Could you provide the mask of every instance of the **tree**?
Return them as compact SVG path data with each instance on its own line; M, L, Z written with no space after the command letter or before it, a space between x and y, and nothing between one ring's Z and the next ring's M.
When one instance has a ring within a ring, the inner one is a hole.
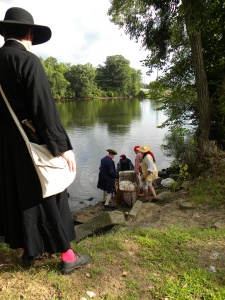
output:
M140 90L142 86L142 74L141 70L136 70L133 68L131 68L131 75L130 92L128 92L132 95L138 95L140 92Z
M130 67L130 62L121 55L115 55L113 56L108 56L104 62L105 66L99 65L97 68L97 75L96 79L100 88L108 93L108 95L115 96L122 96L137 95L140 89L141 81L141 74L140 70L136 71L136 70Z
M58 63L56 59L52 57L50 57L45 60L41 59L41 61L45 71L50 84L52 94L55 100L56 99L62 99L67 97L67 89L70 84L66 79L64 75L69 66L63 63Z
M70 92L73 96L75 98L92 98L98 96L100 92L95 81L96 73L95 68L89 63L88 63L84 65L80 64L71 66L71 68L67 71L65 75L66 79L70 82Z
M208 71L215 70L215 66L210 59L210 50L206 41L210 41L209 45L212 46L212 39L219 46L219 40L224 33L219 32L219 22L224 19L223 1L205 1L201 0L197 1L185 0L181 1L177 0L127 0L121 1L115 0L111 0L111 6L108 13L111 17L111 21L123 28L130 37L142 41L142 46L150 50L150 54L146 59L146 65L149 66L149 73L156 67L165 71L166 82L174 83L175 90L179 85L178 91L182 87L195 86L197 97L197 105L193 105L197 109L197 113L193 114L197 117L198 128L196 131L196 139L201 158L211 156L210 139L209 141L210 133L212 110L210 89L213 86L208 77ZM212 10L216 13L217 18L212 20ZM184 72L179 74L178 64ZM214 61L219 56L214 53ZM205 34L211 30L210 36ZM188 82L184 79L188 77ZM214 92L216 86L214 83ZM215 29L213 33L211 29Z
M182 0L183 5L182 9L184 12L184 17L191 48L193 68L194 70L199 106L199 125L196 134L198 145L200 151L199 153L204 156L208 156L211 154L211 150L209 138L211 125L210 101L209 94L207 78L203 53L201 34L201 29L203 21L201 16L205 16L203 12L205 8L202 0L194 1L186 0Z
M97 79L99 87L100 87L104 90L112 92L115 95L127 95L128 90L129 78L129 73L130 71L129 66L130 62L120 55L117 55L113 56L109 56L107 57L105 63L104 61L105 66L98 65L97 70Z

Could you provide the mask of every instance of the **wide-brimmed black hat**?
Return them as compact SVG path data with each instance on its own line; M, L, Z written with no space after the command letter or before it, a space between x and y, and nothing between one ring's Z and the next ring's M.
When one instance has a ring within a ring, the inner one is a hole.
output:
M23 25L28 25L32 27L33 31L33 37L32 44L35 45L44 43L48 41L51 37L51 30L50 28L46 26L38 25L34 24L34 20L31 14L27 11L21 8L17 7L12 7L7 10L3 21L0 21L0 35L2 35L3 37L4 31L4 26L7 24L11 24L16 26Z

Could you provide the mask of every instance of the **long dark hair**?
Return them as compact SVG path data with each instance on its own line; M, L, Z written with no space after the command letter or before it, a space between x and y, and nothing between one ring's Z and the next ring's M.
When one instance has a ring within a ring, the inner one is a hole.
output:
M148 154L150 154L152 157L154 164L156 162L154 154L150 151L147 152L143 154L143 158Z

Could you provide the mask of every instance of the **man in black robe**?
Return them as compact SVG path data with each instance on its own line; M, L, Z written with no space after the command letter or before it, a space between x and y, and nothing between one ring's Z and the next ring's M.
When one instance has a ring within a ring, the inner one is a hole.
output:
M23 263L27 265L31 263L35 257L39 256L45 252L54 253L61 252L62 266L62 273L71 273L77 268L88 264L90 260L90 255L78 255L71 250L70 242L75 239L74 227L68 204L68 198L66 190L56 195L42 199L41 186L34 166L23 139L0 94L0 236L3 236L5 241L12 249L23 248L24 252L22 258ZM36 136L30 135L28 130L24 127L30 141L44 143L54 156L62 155L66 160L71 171L75 170L75 159L71 154L72 146L68 136L60 120L47 78L39 58L30 52L31 45L37 45L47 41L52 37L50 28L40 25L35 25L32 15L22 8L13 7L7 10L4 20L0 22L0 34L4 37L5 43L0 49L0 84L13 110L20 122L25 119L31 120L36 130Z

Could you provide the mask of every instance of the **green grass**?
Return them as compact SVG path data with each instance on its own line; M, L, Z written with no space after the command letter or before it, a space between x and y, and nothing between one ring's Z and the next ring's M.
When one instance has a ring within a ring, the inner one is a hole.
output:
M168 299L225 299L224 276L224 262L221 266L219 263L217 273L210 273L206 271L205 267L210 263L216 264L209 261L209 254L214 243L216 249L218 242L223 244L224 240L224 232L210 229L204 231L194 228L190 229L177 227L172 227L168 230L163 230L156 237L156 230L145 237L137 237L136 239L142 246L142 264L146 261L144 265L150 267L157 275L155 287L151 294L154 299L161 299L161 297L168 297ZM224 247L218 249L219 252L224 251ZM150 277L153 281L154 276L150 275ZM154 250L152 250L152 243L154 246Z
M18 251L11 250L4 244L0 244L0 299L27 299L31 300L52 299L57 300L70 299L79 300L83 297L87 299L91 299L85 292L92 291L97 295L93 298L97 300L103 299L108 300L118 299L125 300L154 299L183 300L187 299L200 300L207 300L211 299L220 300L225 300L225 237L224 230L190 228L174 226L166 229L138 230L125 230L121 232L111 233L86 239L77 245L73 244L73 249L81 253L88 253L93 257L90 265L75 272L69 276L61 275L59 262L61 257L47 258L28 270L23 269L18 259ZM217 272L213 273L205 269L210 265L215 266ZM214 250L219 254L218 259L212 259L210 255Z
M196 204L203 205L208 205L209 208L216 208L224 204L225 187L224 182L224 175L225 161L221 160L220 164L215 164L214 169L210 169L208 172L204 173L202 177L200 176L194 185L190 188L189 195L189 200Z
M197 204L207 204L212 208L216 207L222 204L223 204L224 200L225 188L224 182L220 178L216 178L213 180L209 179L203 179L199 181L196 187L190 189L190 200L192 200Z
M34 267L24 270L20 262L21 250L10 250L0 238L0 300L81 300L82 298L91 299L87 294L88 290L93 292L97 295L92 299L99 300L206 300L225 300L225 229L200 228L190 227L185 226L173 226L162 229L153 229L147 230L123 228L123 231L115 230L103 235L87 238L78 244L72 243L72 247L76 252L89 254L93 257L90 265L80 269L68 276L62 275L60 271L60 254L52 257L46 257L42 260L36 261ZM211 170L192 184L188 194L188 200L208 211L218 209L224 204L225 187L224 182L224 174L225 162ZM206 269L210 266L214 266L216 270L215 274ZM216 259L212 257L213 252L219 254ZM221 221L225 217L221 215Z

